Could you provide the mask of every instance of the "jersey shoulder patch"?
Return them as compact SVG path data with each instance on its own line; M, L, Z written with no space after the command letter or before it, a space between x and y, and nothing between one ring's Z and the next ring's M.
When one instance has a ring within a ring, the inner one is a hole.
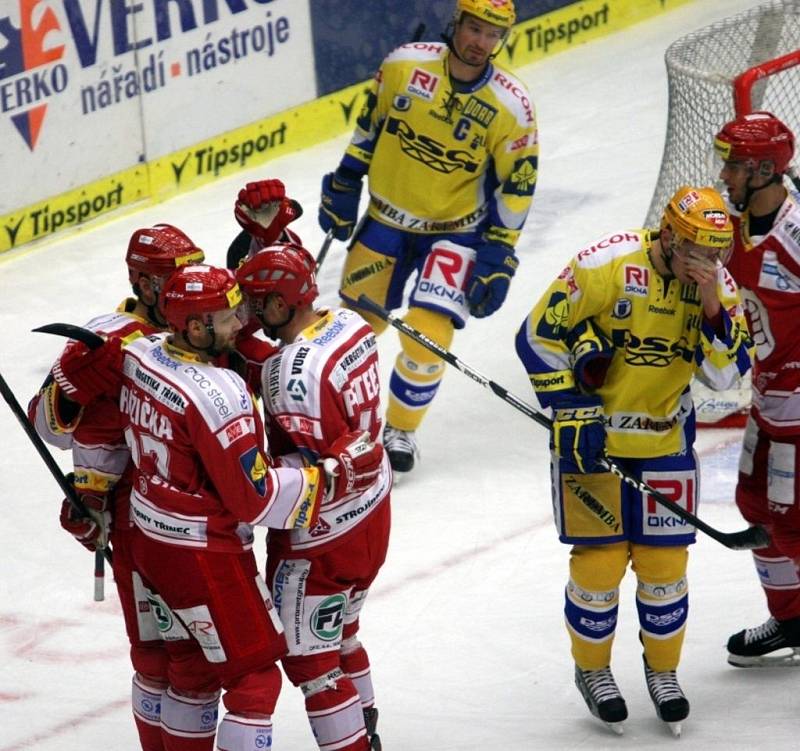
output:
M524 83L519 79L504 69L495 66L489 81L488 86L498 101L512 114L519 125L526 128L534 127L536 122L535 109L528 91Z
M443 58L447 48L446 44L431 42L412 42L398 47L388 54L382 63L382 68L398 63L419 62L431 61Z
M598 268L612 263L617 260L643 250L646 234L645 230L619 232L605 235L585 247L577 253L575 258L576 266L580 268Z

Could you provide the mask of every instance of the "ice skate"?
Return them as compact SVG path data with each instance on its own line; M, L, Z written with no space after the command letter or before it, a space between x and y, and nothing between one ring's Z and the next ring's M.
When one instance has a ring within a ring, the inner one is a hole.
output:
M800 617L779 622L771 616L766 622L756 627L745 629L731 636L727 644L729 664L739 667L800 667Z
M419 457L419 452L414 431L404 431L393 427L387 423L383 435L383 442L385 450L388 455L392 469L396 473L408 473L414 468L415 459Z
M598 670L582 670L576 664L575 669L575 682L585 701L591 713L606 724L614 732L621 735L623 731L623 723L628 715L627 707L612 674L610 667Z
M376 728L378 717L378 710L374 707L363 710L365 724L367 732L367 736L370 743L370 751L382 751L382 747L379 735L376 732Z
M674 736L679 737L682 729L681 722L689 716L690 706L677 680L676 671L655 671L648 665L647 660L643 656L645 674L648 691L655 706L657 716L668 725L670 730Z

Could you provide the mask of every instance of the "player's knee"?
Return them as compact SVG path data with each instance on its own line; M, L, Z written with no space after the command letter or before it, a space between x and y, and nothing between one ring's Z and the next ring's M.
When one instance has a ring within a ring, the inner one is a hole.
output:
M286 676L294 686L299 686L311 682L320 677L329 674L339 668L339 652L334 650L313 655L292 655L284 657L281 663Z
M572 548L570 559L570 575L576 585L588 591L610 591L617 588L624 575L627 566L629 555L629 547L627 541L604 545L577 545Z
M685 576L688 560L688 549L684 546L668 546L632 545L633 569L640 581L644 581L652 583L668 583L675 582Z
M131 662L134 669L138 674L166 684L169 660L162 641L153 645L136 644L132 645L130 651Z
M271 666L239 676L234 680L224 682L225 693L223 697L223 703L229 712L238 715L252 714L263 715L272 715L280 692L281 684L281 676L280 671L276 665Z
M347 655L352 654L360 650L363 650L363 646L355 634L351 636L345 636L342 642L340 649L341 655Z
M174 641L174 644L181 644L185 649L175 648L170 654L167 674L169 685L180 693L188 695L209 695L219 690L221 686L220 680L210 667L203 653L191 641L183 643Z
M413 328L418 330L445 348L449 348L452 343L454 334L454 325L452 320L449 316L439 312L417 307L411 307L404 318L405 322ZM417 363L441 363L441 358L415 340L401 333L400 337L402 349L406 356Z

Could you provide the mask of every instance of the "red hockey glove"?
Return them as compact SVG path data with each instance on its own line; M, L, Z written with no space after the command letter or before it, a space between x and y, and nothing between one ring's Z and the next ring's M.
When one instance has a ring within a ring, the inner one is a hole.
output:
M345 495L363 492L376 481L381 470L384 450L382 445L371 441L367 432L352 431L339 437L322 456L322 462L328 481L327 501L335 500Z
M68 532L87 549L93 552L106 546L108 541L108 532L111 521L111 515L108 509L108 497L101 494L79 494L79 497L89 512L89 516L82 516L69 500L65 498L62 503L60 515L60 523L63 529Z
M67 346L52 370L53 377L67 398L84 406L98 397L104 396L114 399L118 398L121 384L122 355L121 340L117 337L111 337L100 347L90 350L84 344L76 342Z
M269 245L276 241L285 227L299 216L298 205L286 197L283 183L276 179L248 183L239 193L234 209L235 218L244 229L264 246Z

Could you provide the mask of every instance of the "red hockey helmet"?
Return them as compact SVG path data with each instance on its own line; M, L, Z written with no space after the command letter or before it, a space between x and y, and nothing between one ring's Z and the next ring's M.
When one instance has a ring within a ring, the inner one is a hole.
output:
M205 323L209 323L213 312L236 308L242 302L242 293L231 270L207 265L190 265L181 267L167 279L161 292L160 306L168 323L177 331L183 331L189 318L198 318Z
M166 278L177 268L189 264L196 264L204 262L204 252L195 246L188 236L179 229L169 224L158 224L152 227L139 229L134 232L129 241L126 258L131 283L136 284L141 273L150 276Z
M272 293L278 293L289 307L307 306L319 295L315 277L315 259L306 249L297 244L280 243L267 246L245 260L236 272L236 277L245 294L252 298L263 298Z
M725 124L715 138L714 147L717 154L724 160L744 163L756 173L760 172L765 161L773 164L775 174L783 174L787 169L794 154L795 141L793 132L780 120L769 112L760 111L739 117ZM770 170L764 170L767 175Z

